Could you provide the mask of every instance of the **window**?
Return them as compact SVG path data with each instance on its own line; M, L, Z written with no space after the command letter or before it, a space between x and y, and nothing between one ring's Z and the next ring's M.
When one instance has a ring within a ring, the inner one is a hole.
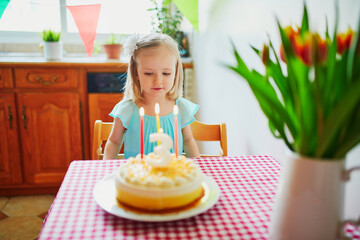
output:
M6 8L0 21L0 42L31 43L42 41L39 33L46 29L51 29L62 32L62 41L70 43L79 43L81 42L76 25L72 16L66 5L72 5L101 4L101 9L97 29L98 36L100 39L105 37L104 34L115 33L122 33L129 34L134 32L141 33L149 32L152 30L151 21L151 14L147 9L153 7L151 1L147 0L96 0L25 0L11 0Z
M61 30L60 17L60 4L58 0L11 0L6 8L0 21L0 30L3 31L31 32L41 32L42 30L50 27L55 30Z

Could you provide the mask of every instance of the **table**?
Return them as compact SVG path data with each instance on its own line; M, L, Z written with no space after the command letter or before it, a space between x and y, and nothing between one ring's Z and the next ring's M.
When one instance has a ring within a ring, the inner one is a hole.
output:
M275 159L269 156L239 156L235 157L218 157L196 158L194 160L206 175L211 176L218 184L221 190L221 195L218 203L206 212L188 219L166 222L141 222L124 219L110 214L101 209L93 199L93 188L98 181L110 174L124 162L124 160L109 160L103 161L99 160L73 161L70 166L54 201L45 220L39 239L182 239L269 239L268 226L279 177L280 165ZM354 239L360 239L360 233L354 228L348 228L347 232L353 235Z

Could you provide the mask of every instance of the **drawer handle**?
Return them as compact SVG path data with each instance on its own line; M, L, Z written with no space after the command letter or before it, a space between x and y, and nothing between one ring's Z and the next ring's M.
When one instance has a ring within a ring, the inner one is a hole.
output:
M22 109L22 118L24 126L24 129L27 129L27 119L25 106L23 104Z
M13 116L11 110L11 106L8 106L8 117L9 125L10 129L13 129Z
M57 77L56 75L50 80L52 81L44 81L41 76L37 76L36 78L38 82L39 83L43 85L50 85L54 83L55 83L56 79L57 81Z

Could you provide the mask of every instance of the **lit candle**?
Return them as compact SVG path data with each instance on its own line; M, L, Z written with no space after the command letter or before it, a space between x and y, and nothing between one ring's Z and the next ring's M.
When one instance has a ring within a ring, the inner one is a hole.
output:
M161 127L160 124L159 114L160 112L160 108L158 103L156 103L155 106L156 124L157 128L157 131L158 133Z
M157 128L157 132L159 132L161 127L160 124L160 117L159 119L160 108L158 103L156 103L155 106L156 123ZM157 141L157 145L160 145L160 141Z
M142 159L144 156L144 109L142 106L139 111L140 117L140 155Z
M176 104L173 109L174 117L174 141L175 139L174 143L175 147L174 146L175 154L176 158L178 158L178 108Z

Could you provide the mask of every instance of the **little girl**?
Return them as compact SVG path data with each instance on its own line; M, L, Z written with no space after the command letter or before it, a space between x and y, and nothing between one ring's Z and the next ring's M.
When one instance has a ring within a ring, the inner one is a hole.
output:
M124 148L125 158L134 157L140 153L140 121L139 110L142 106L145 110L144 123L144 155L152 152L157 143L149 143L149 134L157 132L155 112L155 104L158 103L160 107L160 124L163 131L174 139L174 119L173 108L176 104L179 110L178 119L178 149L180 154L184 151L188 157L199 157L200 155L196 142L193 137L190 125L195 119L194 116L198 109L197 105L181 97L182 93L183 79L183 71L181 59L177 44L172 38L164 34L153 33L140 37L135 34L124 48L130 57L124 99L119 102L110 113L110 116L114 117L114 124L110 135L105 147L104 154L104 159L115 159L120 149L123 140L124 142ZM175 152L173 147L170 152Z

